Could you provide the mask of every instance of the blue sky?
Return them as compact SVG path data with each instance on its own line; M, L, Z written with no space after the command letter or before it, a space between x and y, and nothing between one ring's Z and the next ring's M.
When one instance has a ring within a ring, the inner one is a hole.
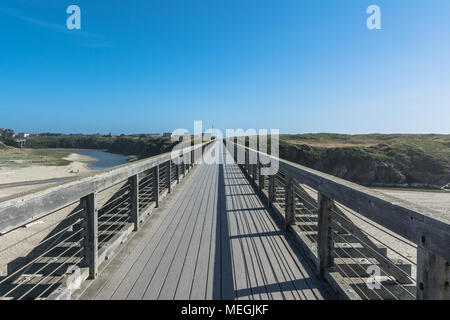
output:
M450 133L450 0L419 1L403 0L380 1L350 0L330 1L270 0L160 0L156 1L16 0L1 0L0 8L0 126L33 133L46 131L72 133L117 133L166 132L179 128L192 129L194 120L202 120L205 128L276 128L286 133L327 132L350 133ZM382 15L382 30L367 30L366 25L366 8L372 4L380 5ZM82 30L66 30L66 7L76 3L81 9Z

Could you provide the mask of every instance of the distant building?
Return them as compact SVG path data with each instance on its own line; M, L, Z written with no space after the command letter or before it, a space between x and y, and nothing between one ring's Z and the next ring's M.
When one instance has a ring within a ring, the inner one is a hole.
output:
M163 135L161 136L166 137L171 137L172 135L172 133L163 133Z
M0 136L5 137L13 137L15 136L14 131L15 130L10 129L6 129L0 128Z
M30 136L30 134L24 133L18 133L13 136L20 139L22 139L26 138Z

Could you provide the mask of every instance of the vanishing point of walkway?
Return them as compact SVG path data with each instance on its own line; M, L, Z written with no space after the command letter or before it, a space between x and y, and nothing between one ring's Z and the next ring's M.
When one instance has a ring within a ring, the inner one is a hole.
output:
M315 270L304 257L302 252L277 224L268 208L259 198L237 164L221 164L199 164L189 175L151 216L140 230L109 263L96 279L89 282L79 299L322 299L333 298L328 287L316 277ZM222 161L227 152L220 142L221 153ZM215 148L211 148L204 157L210 157Z

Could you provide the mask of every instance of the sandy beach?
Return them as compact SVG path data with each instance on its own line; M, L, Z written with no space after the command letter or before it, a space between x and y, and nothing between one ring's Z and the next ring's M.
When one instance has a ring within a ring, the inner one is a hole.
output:
M431 209L448 215L450 219L450 191L442 190L443 191L438 190L408 189L382 188L376 188L377 191L382 192L391 196L413 203L422 207Z
M96 160L94 158L74 153L72 153L64 159L72 162L66 166L32 166L20 168L0 167L0 200L10 197L13 195L41 188L45 185L47 187L53 183L46 183L46 181L55 179L72 178L85 176L93 172L95 170L89 169L88 162ZM21 183L34 182L38 182L40 181L44 182L30 185L20 185ZM16 186L11 186L11 184L19 184Z

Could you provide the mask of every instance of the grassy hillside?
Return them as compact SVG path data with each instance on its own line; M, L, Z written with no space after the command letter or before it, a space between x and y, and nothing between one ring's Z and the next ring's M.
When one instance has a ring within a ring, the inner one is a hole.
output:
M0 142L0 150L6 150L8 148L4 143Z
M450 183L450 135L407 135L397 134L385 135L381 134L359 135L347 135L319 133L321 134L280 135L280 156L288 160L365 185L373 186L386 185L417 187L440 187Z
M99 149L108 151L114 153L126 155L135 155L141 158L151 156L170 151L174 145L170 140L170 138L142 136L143 137L130 136L112 137L92 135L61 135L59 136L38 136L27 139L26 147L31 148L70 148L93 149Z
M70 161L62 159L68 156L68 154L59 152L53 152L46 150L22 149L11 147L7 147L3 144L0 144L0 167L9 167L16 168L25 167L33 165L54 166L62 166L70 164Z

